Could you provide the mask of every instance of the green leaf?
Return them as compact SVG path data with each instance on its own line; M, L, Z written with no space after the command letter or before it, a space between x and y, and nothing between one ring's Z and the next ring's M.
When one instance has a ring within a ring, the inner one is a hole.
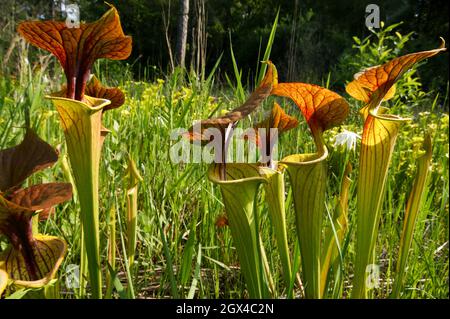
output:
M236 88L235 93L238 98L239 101L242 102L245 100L245 93L243 87L241 76L242 76L242 72L238 68L237 62L235 57L232 45L231 36L231 32L230 34L230 50L233 66L234 73L236 80Z
M274 42L276 31L278 24L280 9L278 9L276 16L271 29L270 35L268 40L263 58L263 61L269 61L270 59L271 50ZM263 64L259 72L256 85L259 85L263 78L267 68L267 64Z
M396 275L391 298L399 298L403 286L407 261L413 238L415 226L416 224L419 211L426 188L427 184L427 179L432 156L432 148L430 135L427 135L424 140L423 147L425 153L417 159L417 165L416 176L407 203L400 243L399 254L396 267Z
M184 249L181 264L181 269L180 273L181 277L180 279L181 285L185 286L189 278L189 276L191 272L195 241L195 233L192 228L191 228L187 242Z
M137 226L138 200L138 184L143 180L131 156L129 156L127 169L128 173L128 185L126 193L127 201L127 252L129 267L131 268L134 263L134 260L136 252Z
M357 223L356 246L355 275L352 293L352 297L357 298L362 298L366 296L365 282L366 280L366 266L372 263L372 258L376 242L381 212L382 203L390 161L398 134L401 126L407 119L391 116L376 116L369 115L366 121L362 138L361 145L358 182L357 189Z
M23 298L28 292L32 290L33 289L27 289L23 288L16 291L4 299L23 299Z
M401 76L417 63L446 50L444 41L441 37L441 45L438 49L413 53L395 58L380 66L371 67L355 75L355 80L347 85L346 91L356 99L362 100L367 104L359 111L365 121L361 145L359 169L359 176L357 188L357 221L355 275L353 283L352 298L363 298L367 297L366 284L366 267L372 263L381 215L381 209L389 165L399 130L403 123L408 120L395 115L387 114L387 109L380 104L394 95L393 89L396 82Z
M187 299L192 299L194 298L197 285L198 281L200 278L201 263L202 253L202 249L201 244L199 244L195 270L193 278L190 289L188 294Z
M116 290L119 295L120 299L128 299L128 294L125 288L124 288L117 275L117 272L113 270L113 269L109 263L108 264L108 268L110 275L111 279Z
M328 281L330 268L332 265L335 275L341 258L342 245L345 234L347 230L348 222L348 194L351 183L350 174L352 169L351 165L348 163L345 170L341 185L340 195L339 197L338 204L331 219L331 225L325 234L325 239L322 252L321 265L322 268L321 273L321 288L322 294L324 294L326 282Z

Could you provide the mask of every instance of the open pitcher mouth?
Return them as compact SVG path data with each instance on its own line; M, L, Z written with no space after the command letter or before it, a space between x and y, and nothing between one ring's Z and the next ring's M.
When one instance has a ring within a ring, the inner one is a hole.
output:
M93 112L97 112L102 110L103 109L107 106L111 104L111 101L106 99L92 97L85 95L83 100L81 101L76 100L61 96L57 95L46 95L45 98L46 98L53 101L59 101L70 104L76 104L80 107Z
M40 288L46 285L53 279L61 264L67 251L67 246L64 240L53 236L40 235L36 235L33 240L32 257L33 268L35 269L35 274L32 278L27 270L31 267L26 263L30 262L24 259L22 252L17 250L13 247L8 248L0 257L0 267L8 274L14 285L29 288Z
M291 166L295 167L296 166L301 166L314 164L323 161L327 158L329 154L327 149L328 148L324 147L324 152L320 153L300 154L295 154L284 157L279 163L281 164L279 165Z
M265 179L259 175L259 169L258 165L254 164L238 163L226 163L226 164L214 164L210 165L208 172L208 178L213 182L219 184L234 184L253 181L258 181L265 184ZM226 180L222 176L222 171L223 165L225 165L226 169Z

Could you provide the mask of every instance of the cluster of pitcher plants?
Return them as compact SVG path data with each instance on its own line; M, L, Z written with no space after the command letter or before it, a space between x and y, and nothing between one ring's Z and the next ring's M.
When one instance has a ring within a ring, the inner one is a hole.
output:
M267 67L265 76L244 104L222 116L201 121L200 135L190 131L188 138L195 143L211 143L207 128L219 129L222 134L222 159L210 165L207 177L220 187L227 219L238 255L240 266L250 298L266 298L277 297L260 232L261 222L259 199L263 193L275 237L288 297L293 297L293 286L301 287L305 298L323 298L331 282L336 282L342 262L341 248L347 229L348 204L352 170L349 162L341 179L339 200L326 228L325 224L328 149L324 137L324 132L344 122L351 108L343 97L323 87L304 83L279 83L277 69L271 61L264 61ZM102 270L106 263L101 260L99 226L99 167L103 142L109 132L102 124L102 112L119 107L125 102L124 94L117 88L104 87L91 72L94 62L101 58L124 60L131 54L132 39L123 33L117 10L112 6L98 21L74 27L55 21L29 21L19 24L18 33L30 43L53 54L59 60L68 82L61 91L47 96L57 110L64 135L74 183L80 206L81 235L81 273L87 275L91 298L102 298L104 294ZM55 212L54 206L72 199L72 183L48 183L21 188L29 175L53 165L58 159L58 152L28 129L20 145L0 151L0 234L5 235L11 246L0 254L0 296L7 286L42 288L57 277L57 272L67 250L67 244L63 239L39 233L39 222ZM352 97L365 103L360 113L364 123L357 176L357 199L356 252L351 298L368 298L367 278L368 267L375 262L374 252L381 217L384 190L390 161L399 130L411 120L390 113L383 103L395 96L395 82L415 64L445 50L443 42L440 48L401 56L382 65L369 68L357 74L345 89ZM226 163L229 140L237 123L258 109L269 95L291 99L298 107L307 123L316 147L315 153L289 155L276 162L272 155L275 136L271 133L274 128L280 133L297 127L298 121L275 102L267 118L253 127L265 129L266 134L248 134L244 138L257 145L264 157L259 163ZM427 135L424 140L423 153L417 160L417 174L407 204L392 297L399 297L402 291L406 265L417 215L426 184L428 169L431 159L431 138ZM141 178L131 158L129 161L130 185L127 194L128 213L127 236L127 266L133 265L136 242L137 185ZM288 175L293 194L299 254L290 251L286 226L285 181ZM80 295L85 298L87 283L81 282ZM108 267L113 267L114 257L110 257ZM109 253L115 254L114 244Z
M262 188L276 240L288 296L292 296L292 289L298 269L289 249L286 225L285 171L289 177L292 189L300 258L294 258L301 261L301 277L299 283L306 298L322 298L331 282L342 282L336 279L343 261L341 249L348 226L347 220L351 167L350 163L344 163L346 168L342 177L338 204L330 219L331 225L324 230L324 221L326 208L327 164L328 150L322 134L327 130L344 122L350 112L349 104L340 95L320 86L304 83L278 83L278 75L275 66L267 60L268 70L263 80L243 105L220 117L203 120L193 126L187 136L194 143L204 143L217 145L217 141L211 140L211 127L222 132L221 150L222 156L209 169L208 178L220 187L229 225L236 247L242 272L251 298L265 298L276 297L263 243L259 234L260 224L259 193ZM374 252L382 211L383 198L389 165L399 131L410 119L391 114L382 104L395 95L395 82L407 71L417 63L446 50L444 40L438 49L410 54L396 58L382 65L369 68L358 73L346 88L347 93L364 104L360 112L364 124L359 158L357 193L356 257L351 298L367 298L375 256ZM238 121L242 120L257 109L269 95L287 98L295 103L306 120L316 147L316 153L288 155L276 163L271 159L274 142L270 129L277 129L279 134L298 125L296 118L285 113L276 101L267 118L255 125L255 129L265 128L266 136L254 133L244 137L258 144L261 154L259 163L226 163L229 140ZM399 297L402 290L407 258L410 249L417 215L425 188L431 157L431 137L424 132L423 154L417 159L417 173L406 208L394 286L391 297Z

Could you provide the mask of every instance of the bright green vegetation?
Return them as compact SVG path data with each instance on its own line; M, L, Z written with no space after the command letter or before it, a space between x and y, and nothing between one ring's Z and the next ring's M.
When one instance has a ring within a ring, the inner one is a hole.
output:
M196 120L216 115L222 110L230 110L240 104L239 84L234 88L215 82L216 74L206 75L202 82L196 76L178 71L171 75L150 81L134 81L127 67L120 63L102 62L103 74L97 74L104 84L117 85L126 92L127 100L122 108L106 113L104 123L111 131L104 144L100 175L100 237L102 260L106 260L112 220L116 221L116 252L114 296L145 298L193 297L200 298L239 298L247 295L229 228L216 226L216 220L225 213L219 189L206 179L208 164L172 164L169 157L171 130L179 127L188 128ZM448 245L449 219L448 188L449 140L448 91L445 96L423 91L417 74L413 69L398 84L398 94L389 103L392 113L413 116L414 121L404 126L397 141L389 171L375 258L381 270L380 287L371 292L374 298L388 298L392 287L406 204L414 179L416 159L426 131L432 134L433 154L427 190L420 210L405 274L405 287L401 298L448 298ZM54 65L31 69L24 56L17 77L0 76L0 149L17 144L21 139L28 121L41 138L60 149L60 161L54 168L34 175L35 182L70 181L69 170L64 168L63 160L67 152L56 112L50 102L42 97L58 87L59 79L49 78ZM324 226L328 226L336 206L340 184L348 157L356 173L358 166L358 153L333 146L335 135L343 129L361 133L362 124L357 113L362 104L345 95L351 106L351 113L344 125L326 132L325 137L330 154L328 159L329 181L327 188L327 213ZM62 237L67 241L69 250L60 270L60 289L62 298L75 298L78 292L65 287L67 265L80 263L80 241L79 206L75 195L74 201L57 207L57 214L42 225L46 234ZM353 275L356 199L356 181L353 172L349 195L349 225L341 252L343 259L338 283L329 284L325 298L349 297ZM138 187L137 255L131 269L124 254L127 241L127 178L128 154L132 157L143 180ZM356 41L357 49L352 64L364 67L362 60L374 66L398 54L389 50L395 36L388 31L375 38ZM299 127L281 136L279 159L290 154L311 152L315 147L306 125L296 107L285 105L286 112L300 119ZM260 230L278 297L286 295L280 261L266 206L260 205L262 214ZM296 235L291 188L287 187L287 220L290 251L295 255ZM301 289L295 283L295 297L301 296ZM249 127L251 123L247 120L239 126ZM103 264L103 272L108 274L108 265ZM329 78L320 84L327 86L333 74ZM0 238L0 251L6 246ZM298 259L292 258L295 265L301 264ZM344 84L335 88L343 92ZM268 101L264 109L269 110L271 105ZM230 74L231 84L236 82Z

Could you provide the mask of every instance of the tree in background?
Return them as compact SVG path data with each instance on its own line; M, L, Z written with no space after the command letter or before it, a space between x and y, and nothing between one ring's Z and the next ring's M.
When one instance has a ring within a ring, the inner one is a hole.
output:
M183 68L185 67L186 48L187 36L188 32L189 10L189 0L179 0L179 10L178 23L177 32L176 55L176 61L177 65Z
M189 9L188 0L126 0L109 0L120 11L124 30L133 36L133 54L129 60L133 67L136 77L142 77L144 68L151 78L172 71L178 52L184 52L184 58L180 62L200 74L204 68L209 72L223 52L225 58L221 59L219 76L234 73L230 55L230 34L236 59L243 72L242 79L249 84L254 84L254 72L258 63L258 52L262 50L268 38L278 8L280 8L280 17L271 59L276 62L281 74L287 76L281 80L310 82L320 84L328 75L328 70L335 70L342 56L352 54L353 36L363 38L370 34L365 25L365 8L369 2L362 0L331 1L327 0L191 0ZM403 52L414 52L435 45L440 35L449 41L448 0L381 0L376 2L380 6L381 18L387 25L405 21L397 30L403 34L415 32ZM17 23L27 18L48 18L55 14L55 18L65 19L64 14L59 11L61 0L1 0L0 5L1 14L0 19L0 59L4 58L14 37ZM448 59L444 54L429 62L431 67L418 70L426 87L438 88L445 93L447 83ZM105 10L104 0L70 0L80 5L81 19L88 21L95 19ZM331 85L333 89L342 92L346 81L350 80L355 70L350 67L337 74L333 71ZM177 50L177 44L180 38L185 40L184 49ZM15 50L10 50L10 64L14 63ZM182 13L190 11L190 19ZM182 14L175 14L180 7ZM183 32L177 32L180 25ZM171 47L175 48L172 57Z

